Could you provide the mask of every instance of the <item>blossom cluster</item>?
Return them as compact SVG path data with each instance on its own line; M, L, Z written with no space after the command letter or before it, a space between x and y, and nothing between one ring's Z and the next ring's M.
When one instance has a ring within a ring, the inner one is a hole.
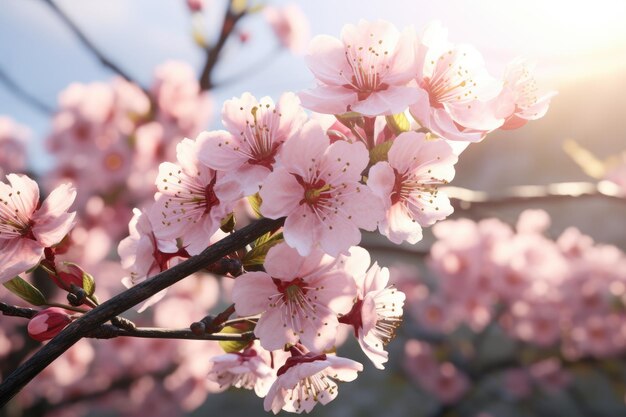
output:
M565 386L569 378L561 368L560 361L572 363L585 357L600 360L614 358L626 352L626 255L614 245L598 244L575 228L568 228L554 240L544 236L550 225L550 217L543 210L526 210L519 216L515 229L494 217L476 222L466 219L444 221L434 226L433 231L437 239L432 247L428 263L429 272L435 279L409 283L401 287L407 293L408 313L424 331L430 334L449 336L467 327L475 334L485 333L489 326L497 325L509 339L541 352L549 352L549 359L532 364L526 369L513 367L506 375L507 386L515 393L532 381L553 388ZM410 340L405 347L407 370L423 388L435 394L443 403L454 403L465 394L470 386L469 377L454 364L437 358L434 345L422 341Z
M372 263L368 252L360 246L362 231L377 231L394 243L415 243L422 239L422 229L446 218L454 211L447 196L439 188L453 179L459 154L470 142L480 141L492 130L518 127L545 114L552 93L540 96L527 65L515 60L501 80L489 75L478 52L471 47L451 44L440 24L430 25L419 38L412 29L400 31L387 21L361 22L343 28L340 39L319 35L312 42L306 59L318 85L299 94L285 93L276 101L247 94L225 101L221 114L223 129L200 132L210 105L189 68L171 62L159 68L150 95L121 79L110 84L72 85L61 97L48 147L61 161L51 181L72 180L78 187L78 201L91 218L105 221L103 200L119 202L107 217L136 205L127 236L118 246L126 286L134 286L185 259L198 254L233 230L239 208L244 204L259 217L284 220L283 228L258 239L251 247L230 255L242 263L230 292L237 323L228 330L235 333L252 332L255 340L212 356L205 370L209 380L221 388L232 386L253 390L264 398L265 411L309 412L318 403L326 404L337 396L337 381L353 381L364 366L334 353L342 329L349 329L373 366L382 370L389 357L385 349L402 319L405 294L389 284L389 270ZM58 261L56 254L71 257L72 249L63 248L63 239L73 224L74 214L67 212L77 193L68 184L60 185L39 208L37 186L28 177L11 174L0 190L1 264L10 266L0 276L4 282L41 264L65 291L73 287L61 278L64 269L95 304L83 271ZM59 311L45 311L31 320L30 332L41 340L57 333L73 317ZM155 178L156 194L146 201L146 178ZM142 310L164 299L161 292L140 306ZM537 273L554 274L554 264L545 271L532 264ZM175 161L170 138L184 136L175 146ZM183 384L172 375L171 384Z

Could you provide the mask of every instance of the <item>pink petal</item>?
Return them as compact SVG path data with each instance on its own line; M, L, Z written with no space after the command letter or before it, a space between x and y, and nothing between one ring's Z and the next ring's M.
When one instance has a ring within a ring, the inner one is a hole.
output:
M373 92L369 97L352 105L350 110L371 116L384 115L390 115L400 113L404 111L411 105L419 101L422 96L417 86L413 87L397 86L390 86L385 90Z
M319 229L318 220L315 214L305 203L297 207L286 219L283 231L285 242L290 246L296 249L301 256L306 256L310 254L314 245L318 240Z
M319 167L319 178L323 179L326 183L337 184L344 182L352 182L361 180L361 173L366 167L369 161L369 153L362 142L351 143L344 141L337 141L329 146Z
M340 86L346 83L345 76L352 74L352 70L345 58L345 47L343 43L336 38L326 35L321 35L315 37L310 43L308 53L305 60L309 68L316 78L326 84Z
M3 265L0 269L0 282L4 283L12 279L18 275L37 265L43 256L44 247L34 240L23 238L18 238L7 241L0 241L0 265Z
M262 347L270 351L275 350L282 349L286 343L296 343L299 339L297 335L295 335L292 329L288 328L283 320L283 311L278 308L272 308L263 314L262 314L255 328L254 333L259 339Z
M268 308L268 297L270 297L278 292L275 285L272 280L269 274L262 272L248 272L236 278L232 291L232 299L235 304L236 313L240 316L247 316L262 313Z
M293 248L284 243L280 243L270 249L267 254L264 262L265 270L271 277L280 279L285 281L289 281L297 277L302 277L301 269L305 259Z
M29 217L35 210L39 202L39 189L37 183L25 175L9 174L6 176L13 190L14 195L12 200L19 201L19 204L15 206L15 209L19 210L20 213L27 217Z
M304 189L297 181L295 177L283 168L279 168L268 175L259 193L262 200L260 211L263 216L276 219L277 218L288 215L294 211L299 205L304 196Z
M350 246L357 245L361 239L361 234L358 228L353 222L342 216L328 213L326 221L319 227L320 237L319 235L320 245L324 251L330 255L335 257L342 253L347 253Z
M237 150L241 144L238 138L225 131L221 130L219 131L203 132L197 137L198 149L198 160L203 164L210 168L223 171L234 170L241 166L247 159L242 153Z
M387 236L391 242L399 244L406 240L409 244L414 244L422 239L422 229L419 223L411 217L412 216L402 204L398 203L392 206L388 211L386 221L381 223L381 232Z
M319 85L313 88L299 92L299 97L304 107L317 112L327 114L340 114L351 111L351 106L358 102L357 94L354 90L339 86Z
M45 247L49 247L58 243L67 235L74 225L74 220L76 213L72 212L73 213L64 213L55 218L46 217L45 219L39 220L38 219L32 229L33 234L40 243Z
M280 160L285 168L290 172L299 175L306 181L310 180L315 174L314 169L322 159L325 152L330 144L330 140L323 130L318 122L314 120L309 120L303 127L299 134L284 143L280 155Z
M370 168L367 183L367 185L378 198L384 203L387 208L391 206L391 195L395 182L395 175L393 169L387 161L381 161Z
M251 111L253 107L258 106L258 102L252 94L245 92L240 98L234 97L232 99L225 101L222 110L222 122L232 135L239 135L241 131L246 128L248 119L251 118Z

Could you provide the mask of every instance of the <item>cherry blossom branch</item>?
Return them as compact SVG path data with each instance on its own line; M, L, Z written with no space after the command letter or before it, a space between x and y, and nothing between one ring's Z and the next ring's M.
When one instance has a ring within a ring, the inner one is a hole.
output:
M200 270L229 254L245 246L264 234L277 229L284 223L284 217L276 220L268 219L261 219L243 228L209 247L199 254L121 293L88 312L68 326L5 379L0 386L0 407L3 406L29 382L51 363L79 340L88 335L109 320L195 272Z
M212 78L213 71L218 61L219 56L226 42L235 28L237 22L246 14L246 10L236 13L233 12L233 1L230 0L227 5L220 34L216 43L212 46L206 47L207 57L199 79L201 90L208 90L214 87L214 84Z
M22 100L30 105L37 110L46 115L51 115L54 113L54 109L47 104L43 102L36 97L25 90L14 80L9 76L3 68L0 68L0 80L7 88L11 92Z
M31 308L14 306L0 301L0 311L3 315L8 316L27 318L29 319L33 317L38 311Z
M63 22L87 49L99 60L101 64L119 75L128 81L139 85L132 77L102 53L85 34L68 15L53 2L53 0L41 0L46 4L51 8L51 9Z
M533 185L512 187L500 196L491 196L485 192L450 186L440 188L450 199L455 210L469 210L482 207L502 206L530 202L546 202L564 200L576 197L586 197L603 198L626 203L626 198L620 194L621 190L617 185L608 181L601 181L597 183L581 182L565 182L546 185Z
M157 328L139 327L132 329L122 329L112 325L105 324L90 332L84 337L100 339L107 339L119 337L134 337L139 338L162 339L202 340L219 341L248 341L253 340L255 336L253 332L246 332L239 334L232 333L226 334L217 333L211 334L208 333L200 334L195 333L189 329L177 329Z

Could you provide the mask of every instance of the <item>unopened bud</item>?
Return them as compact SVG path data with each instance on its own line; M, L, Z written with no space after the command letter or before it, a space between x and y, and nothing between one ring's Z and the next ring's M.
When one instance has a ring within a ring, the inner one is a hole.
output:
M83 288L83 278L85 273L80 266L71 262L58 262L55 266L56 274L49 274L51 279L54 281L57 286L67 291L69 291L72 285L74 285L79 288Z
M29 322L27 328L29 336L34 339L41 342L51 339L64 329L72 320L71 316L63 309L56 307L51 307L38 312Z

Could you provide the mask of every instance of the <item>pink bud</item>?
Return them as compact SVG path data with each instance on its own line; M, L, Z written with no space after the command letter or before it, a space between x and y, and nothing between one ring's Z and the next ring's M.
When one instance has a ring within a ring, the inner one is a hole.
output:
M38 312L29 322L27 328L30 337L40 342L48 340L54 337L70 323L72 322L71 316L63 309L56 307L51 307Z
M83 288L83 278L85 273L80 266L71 262L61 262L56 265L56 276L50 273L50 276L57 286L67 291L71 290L71 285L73 284L79 288Z
M193 12L197 12L201 11L204 7L204 0L187 0L187 5L189 9Z

